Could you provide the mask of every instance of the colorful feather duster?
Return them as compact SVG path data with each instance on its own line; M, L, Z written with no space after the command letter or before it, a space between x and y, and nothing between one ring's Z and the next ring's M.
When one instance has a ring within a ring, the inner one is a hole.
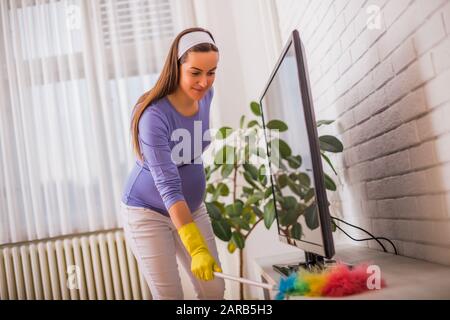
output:
M351 295L363 292L369 290L369 283L371 274L368 270L368 264L362 264L350 267L341 263L335 265L321 270L318 269L311 271L302 270L292 274L286 278L282 278L278 287L278 292L276 299L280 300L285 298L286 295L295 295L315 297L339 297ZM387 283L382 279L380 280L381 287L385 287Z
M219 277L265 288L278 291L275 299L282 300L287 296L331 297L341 297L360 293L369 290L368 282L371 274L368 270L368 264L361 264L350 267L341 263L337 264L323 269L315 269L308 271L303 269L296 273L292 273L290 276L281 278L278 286L274 286L264 283L255 282L244 278L235 277L216 272L214 274ZM381 287L385 287L387 283L381 278L380 283Z

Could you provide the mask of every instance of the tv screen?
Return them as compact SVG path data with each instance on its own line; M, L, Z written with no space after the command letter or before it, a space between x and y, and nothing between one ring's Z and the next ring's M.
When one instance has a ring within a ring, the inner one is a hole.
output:
M297 30L294 30L286 44L264 90L260 100L267 150L270 160L269 164L272 187L272 199L275 204L276 220L280 240L286 243L303 249L306 253L310 253L330 259L334 254L334 248L329 211L317 131L306 62L304 49Z

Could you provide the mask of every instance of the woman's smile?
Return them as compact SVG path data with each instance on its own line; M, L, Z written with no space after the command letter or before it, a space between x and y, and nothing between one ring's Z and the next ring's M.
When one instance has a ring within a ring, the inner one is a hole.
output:
M192 89L198 92L203 92L204 90L205 89L200 89L194 88Z

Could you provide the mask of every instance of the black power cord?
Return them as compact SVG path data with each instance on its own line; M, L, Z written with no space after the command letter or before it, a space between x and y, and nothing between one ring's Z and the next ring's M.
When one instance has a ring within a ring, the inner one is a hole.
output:
M387 251L384 245L376 238L370 237L372 238L356 239L354 238L346 232L340 227L337 225L336 224L336 228L343 232L346 235L351 239L355 241L361 241L376 240L380 245L383 249L384 252L388 252Z
M339 218L332 216L330 217L333 219L339 221L350 226L358 229L366 233L370 236L370 238L360 239L356 239L351 236L336 224L335 225L335 226L350 238L355 241L363 241L374 240L378 242L383 249L384 252L388 252L385 247L381 242L380 240L384 240L389 242L392 246L396 255L398 255L397 249L396 248L394 244L390 239L383 237L376 237L369 232L362 228L349 223Z
M374 239L375 240L378 242L383 249L384 252L388 252L387 251L383 244L373 235L367 231L362 228L351 224L339 218L338 218L331 216L331 218L332 218L339 221L351 226L360 230L366 233L370 236L371 236L370 240ZM345 231L344 233L351 238ZM352 238L352 240L358 241L356 239ZM343 231L340 227L339 229L342 231ZM336 225L335 223L336 227L339 227ZM363 241L362 239L361 241Z

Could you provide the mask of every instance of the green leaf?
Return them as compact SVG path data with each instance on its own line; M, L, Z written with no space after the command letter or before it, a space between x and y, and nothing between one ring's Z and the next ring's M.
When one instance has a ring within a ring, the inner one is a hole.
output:
M293 181L293 180L288 177L287 178L287 184L292 192L293 192L299 196L301 196L302 195L300 186Z
M226 242L230 240L232 236L231 227L228 221L224 219L217 220L213 219L212 222L213 231L218 238Z
M285 159L288 161L289 166L293 169L298 169L301 165L302 163L302 159L300 155L296 155L298 156L290 156Z
M254 165L250 164L244 164L243 166L246 171L249 172L253 180L258 180L258 170Z
M250 173L246 171L244 173L244 178L247 182L248 183L255 188L259 190L261 190L259 186L255 183Z
M214 160L214 164L217 165L230 164L234 164L236 159L235 154L235 147L224 145L219 151L215 153Z
M212 196L212 200L210 201L217 201L220 196L220 191L217 187L214 191L213 195Z
M229 188L226 184L222 183L219 183L217 189L219 189L219 192L221 196L228 196L229 194Z
M257 102L253 101L252 101L250 105L252 113L257 116L261 116L261 113L260 106Z
M246 206L243 208L242 219L249 224L251 224L255 223L256 219L256 216L251 206Z
M337 173L330 160L326 154L322 152L321 153L322 156L328 164L336 175L337 175Z
M283 189L287 184L287 180L288 178L286 174L282 174L278 176L278 185L280 189Z
M304 214L305 211L307 207L305 204L301 203L297 203L296 209L299 214L299 216L303 214Z
M287 211L281 208L277 211L278 217L278 221L279 225L284 226L286 226L287 225L285 221L286 219Z
M324 174L324 180L326 188L327 189L331 191L336 191L337 188L335 183L331 177L330 177L326 174Z
M229 204L225 206L225 210L227 215L230 217L235 216L235 214L233 204Z
M234 168L234 165L232 164L224 164L221 170L221 174L224 179L228 177L232 172Z
M209 181L211 177L211 172L212 174L211 170L205 170L205 180L208 182ZM210 169L209 166L208 169Z
M287 210L291 209L295 209L297 204L297 199L295 197L291 196L286 196L285 198L284 196L283 208Z
M247 128L252 128L250 127L256 126L260 127L259 122L257 120L253 120L249 122L247 126Z
M225 207L226 213L231 217L236 217L241 215L243 208L244 205L242 201L240 200L235 200L237 201L232 204L230 204Z
M299 215L300 215L299 212L294 209L289 209L291 210L285 210L283 215L283 219L279 219L282 221L282 225L287 226L291 225L297 222Z
M230 219L233 224L244 230L250 230L250 226L249 226L248 222L244 221L242 218L238 217L233 217Z
M272 130L277 130L281 132L287 131L288 129L288 127L283 121L279 120L272 120L267 123L267 128L271 129Z
M298 179L300 183L303 187L308 188L310 187L310 180L309 176L305 173L299 173L298 175Z
M258 171L258 175L261 176L266 176L268 174L268 170L266 166L263 164L259 167Z
M282 195L280 194L282 193L275 193L275 200L281 204L285 203L284 202L284 199Z
M273 188L269 187L265 190L264 195L264 199L265 199L272 195L273 191L272 193L272 189Z
M233 129L229 127L221 127L216 134L216 139L221 140L222 140L228 137L233 131Z
M320 149L324 151L328 151L334 153L338 153L343 151L343 146L340 140L333 136L327 135L323 135L325 136L320 136L319 139Z
M229 195L230 191L227 185L226 184L222 184L222 187L220 193L221 196L225 196L225 197Z
M305 203L306 202L309 202L311 199L315 197L315 190L314 188L310 188L306 194L304 198Z
M264 222L267 229L271 229L270 228L275 218L275 212L274 203L272 199L270 199L266 205L264 207Z
M215 190L214 185L212 184L208 184L206 190L207 193L209 193L213 194Z
M225 204L221 202L216 201L214 202L213 202L216 207L219 208L220 212L221 211L223 217L225 214Z
M256 215L253 211L253 210L250 209L250 212L245 214L244 217L245 220L248 221L249 224L252 225L256 223L257 216Z
M236 215L241 215L241 214L243 210L244 204L242 200L236 200L233 205L234 205L234 209L236 213Z
M222 219L222 215L220 210L215 204L211 202L209 203L205 202L206 207L209 215L214 221L214 219L218 220Z
M294 172L293 172L288 175L290 179L294 181L298 180L298 175Z
M319 120L319 122L318 120L316 124L318 128L319 127L322 125L328 125L333 123L335 121L333 120Z
M245 244L245 240L243 236L240 232L234 231L232 234L232 240L234 244L235 244L237 248L242 249L244 248Z
M253 207L252 205L252 208L254 212L259 218L263 217L264 213L258 208L260 207L258 207L254 205Z
M243 192L248 195L252 195L254 193L254 189L252 188L248 188L250 187L243 186Z
M248 198L248 199L246 203L246 205L251 205L263 199L263 195L261 193L257 193L252 195Z
M274 139L270 142L271 146L271 151L272 153L272 148L279 148L279 154L280 154L282 158L287 159L287 157L291 156L292 152L290 147L289 146L284 140L280 139Z
M290 231L291 237L298 240L301 240L302 234L302 228L300 223L297 223L293 225Z
M243 127L245 119L245 115L242 115L240 119L240 128L243 129Z
M267 182L267 176L262 174L259 175L259 180L262 185L265 186L266 186Z
M316 203L315 202L312 204L307 208L306 209L304 215L306 224L310 230L313 230L319 227L319 220Z

